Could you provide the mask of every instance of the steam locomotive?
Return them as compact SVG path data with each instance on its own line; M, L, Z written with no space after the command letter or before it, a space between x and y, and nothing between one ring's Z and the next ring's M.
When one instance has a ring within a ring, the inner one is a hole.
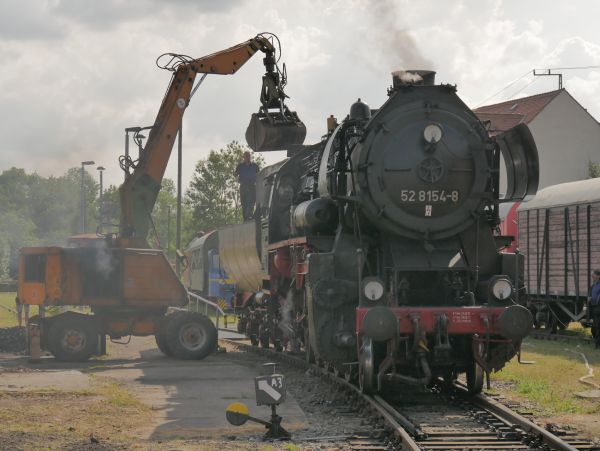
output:
M358 383L363 392L375 392L390 383L426 385L438 378L451 382L464 372L471 394L482 390L484 375L500 369L518 352L522 340L532 328L532 316L524 304L522 255L497 251L505 245L492 232L499 223L499 203L520 200L536 193L538 182L537 148L526 125L520 125L502 135L490 136L485 126L459 98L453 85L434 85L435 73L430 71L395 71L386 103L374 110L360 100L352 105L348 116L340 122L330 116L327 135L315 145L290 146L286 160L262 169L257 179L257 206L254 220L215 231L211 255L238 287L232 304L241 314L238 326L257 344L305 353L307 360L317 360ZM503 194L499 189L501 158L506 169L507 189ZM247 132L249 145L256 150L255 133Z

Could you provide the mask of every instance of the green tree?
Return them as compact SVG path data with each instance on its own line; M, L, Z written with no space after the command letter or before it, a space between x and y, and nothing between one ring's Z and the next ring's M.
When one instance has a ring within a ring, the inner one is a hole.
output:
M242 218L239 197L239 188L235 171L236 167L243 160L243 153L251 150L236 141L232 141L223 149L217 151L211 150L207 158L197 163L193 177L186 194L186 202L192 213L193 226L198 230L209 230L229 224L241 222ZM264 159L260 155L254 157L253 161L261 167L264 163Z
M120 220L120 196L118 187L114 185L110 185L103 189L102 200L98 199L98 207L96 215L98 223L102 225L102 233L118 233Z
M165 178L162 182L160 191L152 213L152 222L147 239L152 247L164 249L170 257L174 259L176 248L176 188L173 180ZM103 233L117 233L120 220L120 200L118 186L110 185L104 190L101 208L98 199L98 223L100 223L100 210L102 213ZM189 225L191 214L187 206L183 203L182 208L182 248L187 243L186 238L193 236L192 232L185 232L191 229Z
M595 178L600 177L600 163L595 163L589 160L588 165L588 178Z
M92 233L96 231L98 225L97 218L98 218L99 206L97 203L97 197L99 193L99 185L88 171L84 170L83 175L85 203L85 227L87 233ZM75 167L68 170L64 177L67 183L76 195L77 203L77 207L72 210L78 212L77 217L77 227L71 230L73 234L81 233L81 168Z
M4 211L0 207L0 230L3 230L0 234L0 279L17 277L18 269L18 257L19 249L24 246L34 245L37 241L35 234L35 225L29 220L21 216L16 212Z
M44 178L38 177L33 179L30 188L30 194L28 198L29 213L27 217L36 225L36 234L40 244L62 244L68 236L80 233L80 186L65 176Z
M154 227L149 231L149 241L154 242L156 246L166 250L169 256L174 257L176 248L176 213L177 209L176 186L172 179L165 178L162 182L161 187L152 215ZM156 239L158 236L158 243Z
M69 236L80 233L81 172L80 168L72 168L62 176L45 178L37 174L28 174L21 168L11 168L0 173L0 237L0 277L11 277L16 274L19 247L36 245L63 245ZM97 186L89 172L84 172L84 187L87 211L87 231L95 231L96 204Z
M77 176L75 181L76 167L70 175L69 171L61 177L42 177L37 174L27 174L23 169L13 168L0 173L0 246L0 277L11 277L17 274L18 251L22 246L43 245L63 245L68 236L79 233L81 172L77 172ZM92 205L95 197L93 180L87 176L86 186L90 191L88 195Z
M37 175L26 175L24 169L13 167L11 169L3 171L0 175L0 207L7 211L17 212L24 215L28 209L28 200L30 193L30 187L33 178L37 177Z

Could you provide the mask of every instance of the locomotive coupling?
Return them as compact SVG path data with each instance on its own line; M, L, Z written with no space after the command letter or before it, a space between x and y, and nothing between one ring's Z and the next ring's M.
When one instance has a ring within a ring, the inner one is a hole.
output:
M533 318L531 312L523 306L519 305L511 305L503 310L496 323L496 325L501 335L514 341L519 341L529 334L533 326Z

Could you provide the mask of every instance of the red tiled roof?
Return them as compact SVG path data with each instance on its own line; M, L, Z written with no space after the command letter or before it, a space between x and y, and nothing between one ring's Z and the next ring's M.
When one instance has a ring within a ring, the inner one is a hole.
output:
M483 121L491 121L491 131L504 131L509 129L520 123L528 124L557 96L565 89L561 89L532 96L511 100L496 104L480 107L474 110L478 117Z
M479 119L483 122L489 121L491 124L491 132L498 131L505 131L510 129L523 122L524 116L520 114L482 113L476 112Z

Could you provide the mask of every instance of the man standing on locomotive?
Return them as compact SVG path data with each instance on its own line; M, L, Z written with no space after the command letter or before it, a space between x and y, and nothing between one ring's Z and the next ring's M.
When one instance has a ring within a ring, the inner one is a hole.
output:
M256 200L256 178L259 168L257 164L251 161L251 154L247 150L243 155L243 161L236 167L235 174L237 175L240 186L240 199L242 207L242 212L244 221L251 219L253 216L255 200Z
M593 284L590 288L590 295L588 298L588 306L590 310L590 317L592 320L592 335L594 338L596 349L600 347L600 270L593 270L592 276L591 274Z

